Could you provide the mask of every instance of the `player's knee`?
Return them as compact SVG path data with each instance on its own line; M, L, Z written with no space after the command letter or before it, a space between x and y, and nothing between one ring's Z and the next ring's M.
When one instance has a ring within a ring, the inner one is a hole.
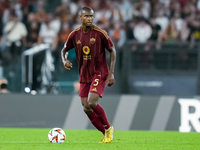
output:
M91 108L85 107L84 106L84 111L87 115L91 114L93 110Z
M92 101L88 102L89 107L92 109L93 109L97 106L97 102L95 101Z

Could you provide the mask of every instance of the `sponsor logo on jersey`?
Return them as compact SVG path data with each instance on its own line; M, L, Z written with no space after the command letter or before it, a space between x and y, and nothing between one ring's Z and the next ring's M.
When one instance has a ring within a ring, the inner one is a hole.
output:
M83 58L85 60L91 60L91 55L84 55Z
M90 48L87 46L85 46L82 48L84 53L87 55L90 53Z
M91 44L94 44L96 40L93 38L91 38L90 41Z
M81 41L79 40L78 39L77 44L81 44Z
M98 89L94 88L91 90L97 92L97 90Z

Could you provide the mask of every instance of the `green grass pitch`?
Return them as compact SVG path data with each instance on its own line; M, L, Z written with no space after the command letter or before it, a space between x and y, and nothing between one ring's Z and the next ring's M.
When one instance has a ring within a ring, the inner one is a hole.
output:
M114 131L114 139L111 143L107 143L101 144L98 143L103 137L99 131L95 130L64 130L66 134L66 141L62 144L53 144L48 141L48 133L51 129L21 128L0 128L0 149L5 150L200 150L200 133L193 132L189 133L181 133L173 131L158 132L152 131Z

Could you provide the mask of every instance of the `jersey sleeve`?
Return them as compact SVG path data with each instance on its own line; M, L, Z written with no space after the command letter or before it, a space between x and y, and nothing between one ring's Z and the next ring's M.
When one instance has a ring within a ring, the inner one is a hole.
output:
M108 35L106 31L105 30L103 37L103 42L106 49L108 50L112 49L110 48L114 46L114 45L111 39Z
M73 48L74 48L73 39L73 34L69 34L69 35L64 45L64 50L65 48L66 52Z

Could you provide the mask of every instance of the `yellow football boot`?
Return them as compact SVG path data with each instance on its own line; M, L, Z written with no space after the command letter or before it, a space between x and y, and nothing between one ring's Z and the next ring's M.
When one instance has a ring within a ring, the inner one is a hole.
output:
M113 137L114 127L112 126L111 125L109 129L106 129L105 134L105 139L104 143L110 143L113 139Z
M103 139L99 142L97 143L105 143L105 137L103 137Z

